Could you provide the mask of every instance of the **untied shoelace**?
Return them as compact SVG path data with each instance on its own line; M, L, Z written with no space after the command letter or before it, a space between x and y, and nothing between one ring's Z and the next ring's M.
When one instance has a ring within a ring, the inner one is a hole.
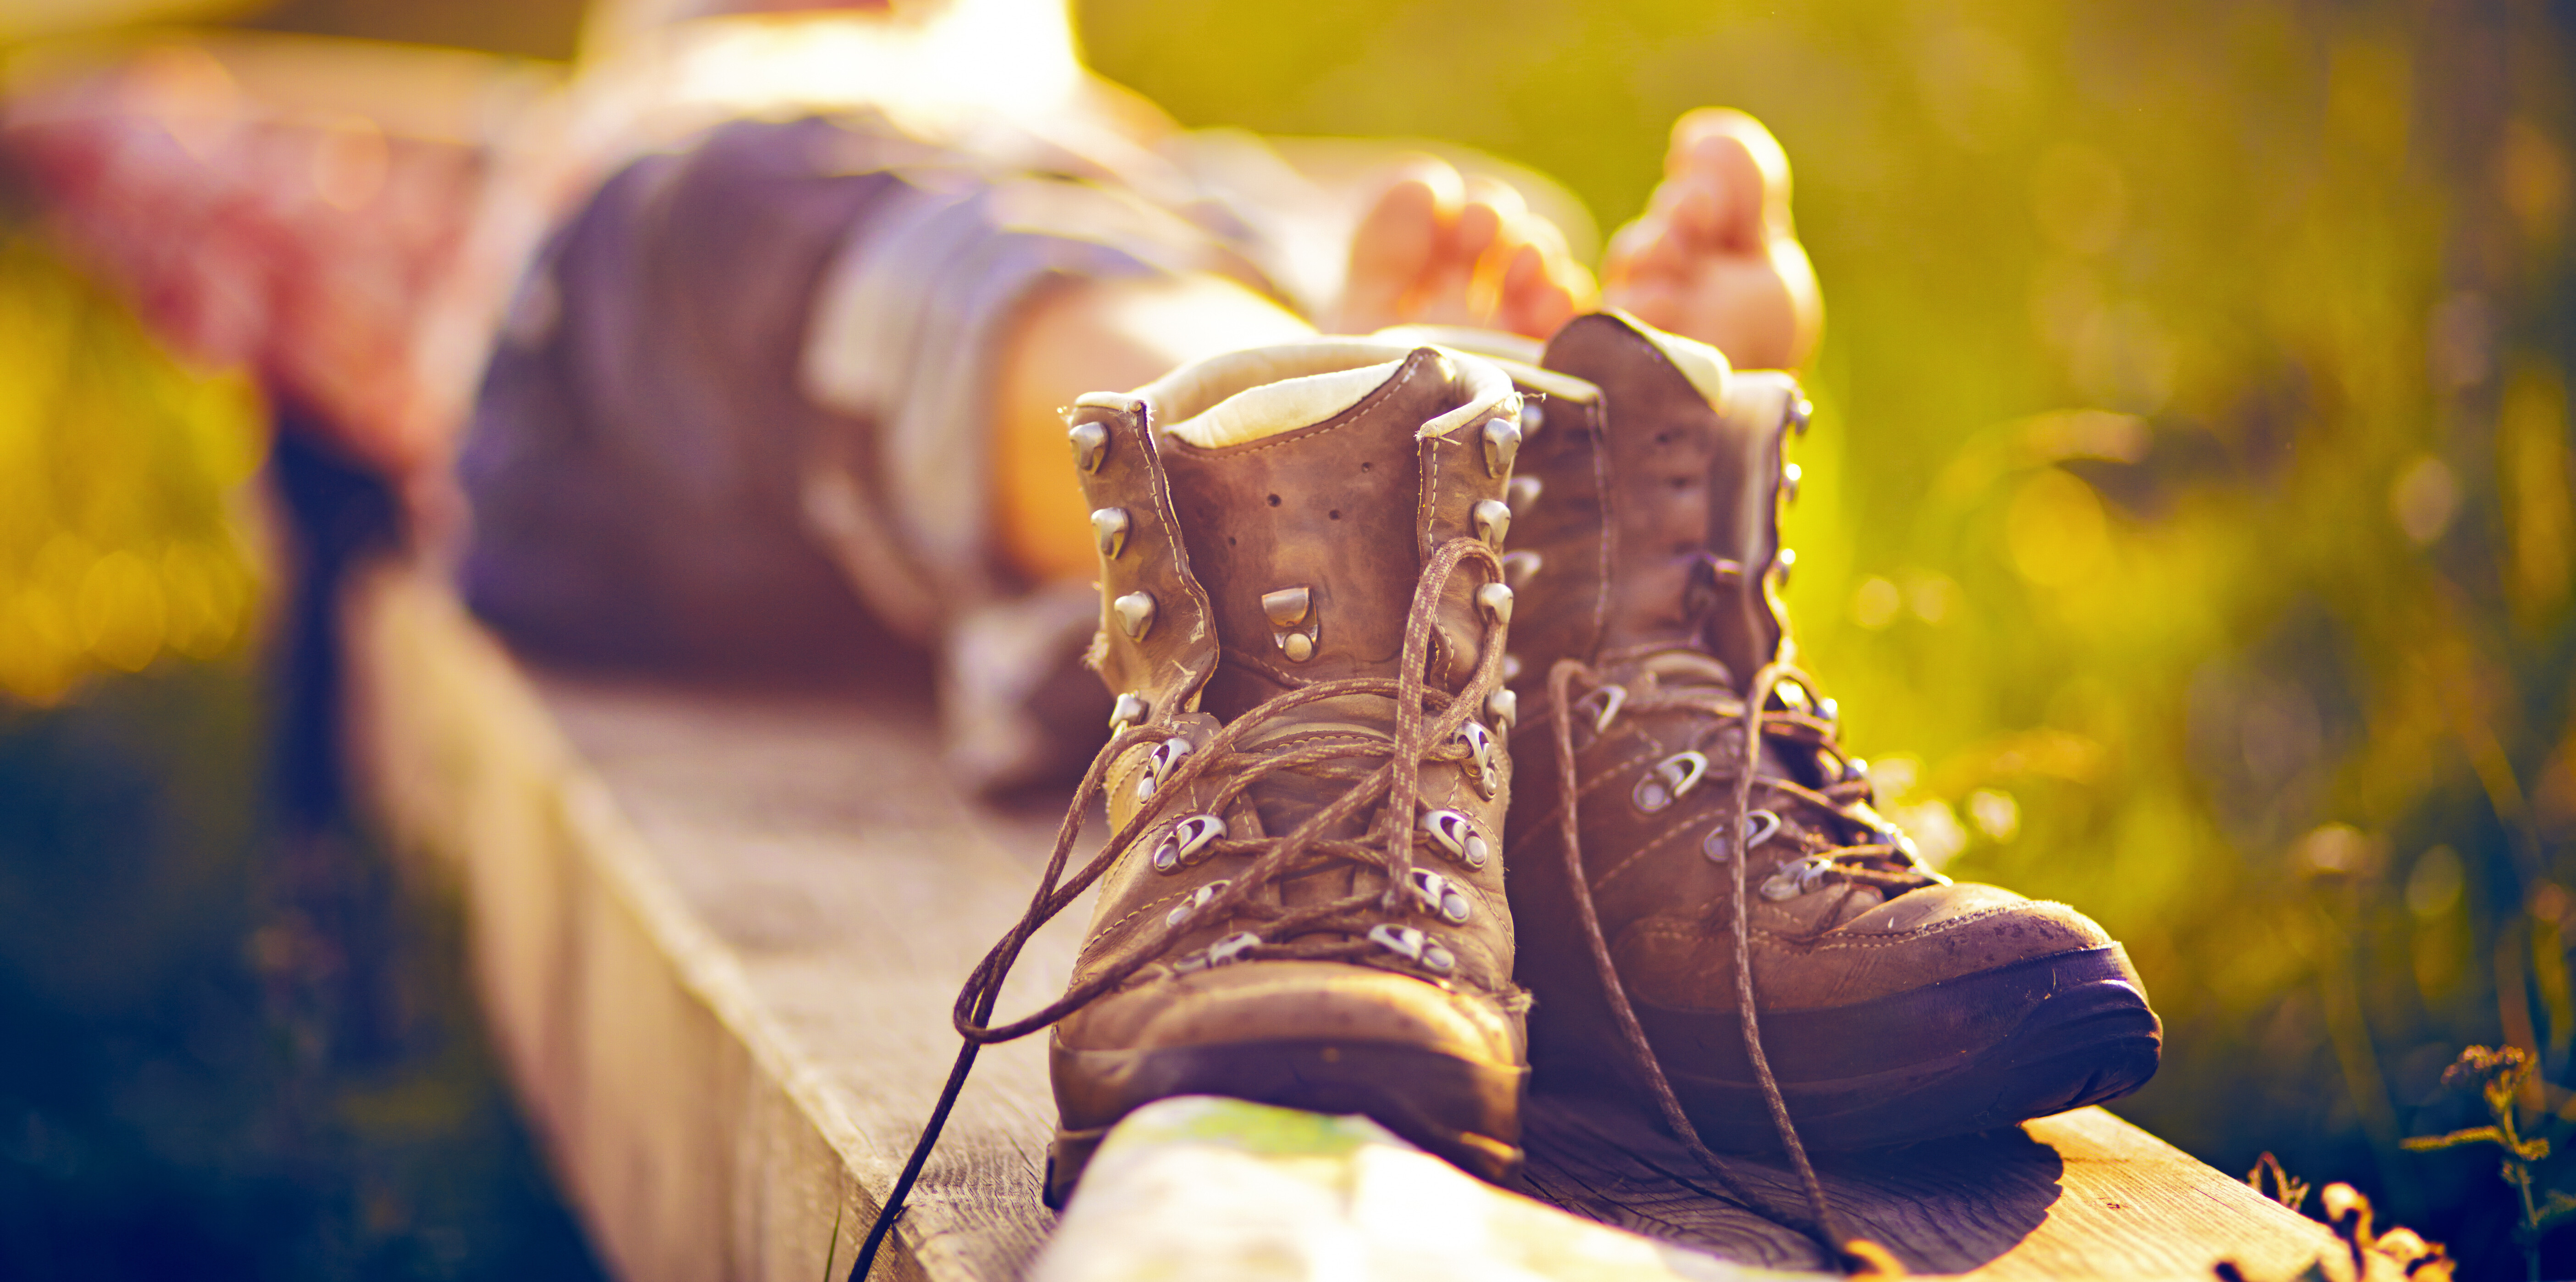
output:
M1502 574L1499 556L1479 538L1460 537L1441 544L1423 570L1409 611L1398 676L1318 681L1256 705L1179 758L1153 795L1069 881L1062 876L1090 805L1101 795L1113 762L1137 747L1174 738L1169 721L1124 728L1095 756L1060 826L1036 891L1023 915L972 970L951 1011L963 1044L923 1131L848 1273L850 1282L863 1282L941 1133L982 1047L1041 1031L1113 991L1160 958L1194 925L1236 914L1260 919L1262 942L1229 953L1231 961L1284 957L1348 957L1374 951L1365 939L1313 944L1287 943L1291 936L1330 933L1362 934L1373 920L1402 910L1416 841L1414 821L1423 762L1459 759L1451 741L1501 680L1503 648L1494 638L1511 613L1508 588L1495 598ZM1283 835L1223 842L1219 853L1255 853L1254 863L1209 900L1170 920L1159 943L1137 949L1028 1016L998 1024L990 1023L1002 984L1029 939L1102 877L1197 779L1210 773L1240 770L1219 795L1230 800L1269 773L1319 770L1356 773L1352 786ZM1296 707L1349 696L1391 697L1395 704L1394 733L1381 744L1335 743L1275 753L1237 751L1254 729ZM1477 608L1491 623L1474 674L1455 696L1430 687L1424 677L1443 589L1462 562L1473 560L1488 570ZM1252 897L1289 872L1308 853L1385 869L1385 888L1295 910L1259 905ZM1382 795L1388 803L1373 841L1327 841L1321 834L1357 814ZM1389 760L1363 773L1337 766L1338 759L1381 755Z

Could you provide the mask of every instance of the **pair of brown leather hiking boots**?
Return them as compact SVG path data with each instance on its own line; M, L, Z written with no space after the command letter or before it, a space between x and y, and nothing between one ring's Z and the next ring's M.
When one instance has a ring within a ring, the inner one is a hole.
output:
M1793 666L1776 586L1789 568L1777 518L1795 483L1781 450L1806 408L1786 375L1733 373L1713 349L1607 313L1580 318L1520 361L1398 341L1331 340L1235 354L1186 368L1135 393L1084 397L1070 427L1099 551L1104 624L1091 658L1117 698L1116 738L1094 765L1031 919L1043 919L1098 879L1098 909L1070 991L1030 1019L988 1030L992 992L1031 925L1004 942L959 1003L960 1023L988 1041L1054 1024L1053 1073L1061 1114L1047 1197L1060 1203L1105 1129L1151 1099L1205 1092L1324 1112L1359 1113L1487 1178L1507 1179L1520 1159L1518 1112L1528 1077L1658 1093L1719 1148L1793 1147L1775 1101L1808 1146L1857 1149L1993 1127L2126 1094L2155 1071L2160 1031L2120 947L2073 909L1937 876L1873 806L1869 777L1836 743L1836 706ZM1105 792L1113 837L1089 869L1058 885L1082 807Z

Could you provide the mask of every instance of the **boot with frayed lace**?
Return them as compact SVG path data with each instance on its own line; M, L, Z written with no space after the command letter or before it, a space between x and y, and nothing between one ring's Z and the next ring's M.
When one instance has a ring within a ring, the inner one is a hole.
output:
M2118 1097L2145 1083L2158 1064L2161 1029L2120 946L2074 909L1936 875L1918 859L1910 839L1876 812L1866 770L1837 746L1836 706L1795 666L1776 589L1791 564L1777 538L1778 513L1795 484L1781 449L1806 409L1787 375L1732 372L1716 351L1611 313L1580 318L1556 335L1523 385L1551 393L1521 455L1510 568L1523 608L1514 640L1525 719L1513 743L1524 766L1509 817L1510 896L1521 932L1519 976L1538 999L1530 1024L1539 1079L1643 1084L1717 1147L1854 1149L1970 1132Z
M1071 438L1100 558L1102 626L1090 658L1115 697L1114 736L1087 773L1028 914L976 970L955 1009L969 1047L898 1191L908 1187L978 1046L1054 1027L1051 1068L1060 1114L1045 1196L1060 1206L1107 1128L1140 1105L1172 1095L1215 1094L1319 1112L1360 1114L1485 1178L1506 1179L1517 1166L1526 1043L1500 852L1510 773L1503 645L1514 604L1499 561L1521 396L1491 363L1430 347L1329 340L1232 354L1186 367L1136 393L1085 396L1071 413ZM994 996L1026 938L1096 881L1100 899L1068 992L1028 1018L991 1024ZM1104 796L1112 834L1101 855L1068 879L1063 872L1085 812Z

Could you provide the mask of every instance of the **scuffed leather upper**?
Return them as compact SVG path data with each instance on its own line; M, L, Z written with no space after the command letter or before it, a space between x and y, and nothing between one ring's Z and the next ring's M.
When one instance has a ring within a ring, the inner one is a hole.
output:
M1124 542L1102 546L1103 628L1094 659L1114 693L1135 693L1172 740L1198 745L1263 701L1322 679L1394 676L1425 558L1444 541L1474 532L1473 504L1501 498L1507 475L1490 471L1475 433L1491 417L1518 413L1509 380L1463 356L1437 350L1321 344L1222 357L1129 396L1084 398L1073 421L1106 427L1109 447L1083 481L1094 507L1126 512ZM1468 920L1449 923L1398 894L1383 919L1418 929L1456 959L1445 974L1379 949L1352 961L1274 959L1182 968L1252 922L1199 913L1172 937L1168 916L1251 863L1250 854L1207 854L1158 870L1152 856L1190 817L1216 812L1231 839L1282 835L1350 786L1345 779L1276 774L1221 809L1215 798L1235 775L1218 771L1174 789L1141 790L1156 769L1153 743L1126 752L1110 770L1107 793L1113 830L1149 809L1155 815L1104 879L1077 980L1139 950L1161 950L1160 960L1057 1027L1059 1045L1078 1051L1305 1038L1406 1042L1473 1060L1513 1065L1522 1062L1521 999L1512 984L1514 938L1502 882L1501 827L1510 769L1497 731L1495 796L1466 763L1426 763L1420 774L1420 807L1461 811L1490 849L1477 869L1404 826L1417 860L1466 898ZM1382 383L1322 419L1208 449L1163 428L1219 408L1239 413L1266 381L1392 360ZM1265 719L1242 750L1272 754L1386 743L1393 727L1393 700L1356 694L1308 704ZM1475 562L1459 567L1432 618L1431 686L1455 693L1500 631L1476 608L1474 593L1491 575ZM1269 888L1268 901L1289 908L1343 898L1384 878L1337 860ZM1327 836L1378 841L1382 805L1369 804ZM1115 603L1137 591L1154 598L1153 622L1133 636ZM1283 625L1264 597L1302 589L1303 614ZM1287 633L1312 647L1292 658Z
M1778 375L1729 375L1714 352L1700 349L1696 381L1670 355L1680 341L1613 313L1577 319L1548 346L1546 369L1589 382L1598 396L1566 407L1548 402L1549 429L1523 450L1522 469L1541 484L1533 512L1519 514L1514 549L1535 552L1542 566L1521 588L1524 613L1550 623L1515 637L1525 718L1514 743L1524 765L1511 813L1513 894L1522 932L1522 978L1546 1003L1603 1001L1571 904L1559 833L1564 799L1552 758L1546 687L1551 664L1569 656L1590 665L1597 677L1572 689L1582 870L1618 971L1634 1001L1678 1010L1733 1010L1730 853L1721 837L1734 777L1741 774L1740 693L1787 645L1776 594L1782 439L1794 386ZM1889 867L1910 865L1910 842L1868 806L1867 782L1833 743L1829 703L1793 681L1770 701L1751 807L1758 842L1746 856L1748 938L1756 1001L1766 1011L1844 1006L2017 961L2110 943L2098 926L2063 905L2033 903L2007 891L1896 873L1883 886L1822 873L1797 881L1801 861L1865 845L1890 850Z

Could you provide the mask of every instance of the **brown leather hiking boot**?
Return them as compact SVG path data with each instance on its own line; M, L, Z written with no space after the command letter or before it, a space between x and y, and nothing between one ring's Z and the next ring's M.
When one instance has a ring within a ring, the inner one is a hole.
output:
M1776 588L1792 558L1777 542L1777 516L1788 486L1782 439L1806 411L1787 375L1731 373L1715 350L1609 313L1576 319L1547 345L1542 364L1559 382L1521 453L1511 569L1523 605L1515 645L1525 719L1513 741L1525 767L1510 810L1507 866L1522 942L1518 975L1538 999L1530 1024L1540 1080L1645 1079L1621 1054L1621 1019L1601 972L1607 962L1681 1107L1710 1144L1743 1149L1782 1145L1754 1065L1764 1055L1801 1140L1820 1148L1870 1147L1983 1129L2117 1097L2143 1084L2158 1066L2161 1029L2120 946L2073 909L1986 886L1952 884L1919 864L1909 839L1875 812L1865 770L1836 745L1835 705L1793 667ZM1759 1038L1748 1046L1739 998L1737 956L1746 955ZM1759 709L1758 757L1748 780L1744 766L1748 699ZM1568 847L1578 850L1582 885L1569 879Z
M1510 781L1502 645L1513 604L1498 559L1521 398L1491 364L1440 350L1340 340L1238 353L1187 367L1135 394L1086 396L1072 413L1072 438L1098 541L1104 623L1092 659L1117 699L1117 736L1093 768L1071 829L1090 793L1104 789L1114 835L1100 860L1064 888L1041 895L1039 921L1099 877L1098 909L1066 997L1026 1021L969 1035L994 1041L1056 1020L1051 1068L1062 1121L1051 1156L1048 1199L1060 1204L1105 1130L1140 1104L1200 1092L1332 1113L1365 1113L1428 1150L1496 1180L1515 1168L1526 1049L1499 846ZM990 959L959 1009L980 1023L999 972Z

